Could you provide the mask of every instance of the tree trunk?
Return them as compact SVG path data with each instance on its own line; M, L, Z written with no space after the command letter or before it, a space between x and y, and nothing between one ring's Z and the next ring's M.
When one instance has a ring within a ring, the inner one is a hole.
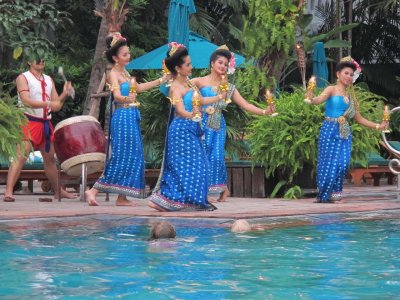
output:
M106 49L105 41L107 37L108 33L107 23L105 18L102 18L99 31L95 52L88 89L85 101L83 110L83 114L85 115L89 114L90 110L99 110L91 107L93 105L99 105L99 101L93 102L92 94L98 93L98 90L102 80L103 75L105 72L107 63L104 58L103 54Z
M353 1L349 0L348 3L348 23L352 23L353 21ZM348 34L348 41L352 46L352 29L349 29ZM351 51L352 47L349 47L348 50L348 55L351 56Z

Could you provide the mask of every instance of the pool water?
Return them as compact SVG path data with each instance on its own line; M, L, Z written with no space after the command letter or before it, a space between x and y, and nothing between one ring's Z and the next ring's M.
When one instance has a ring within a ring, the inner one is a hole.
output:
M342 222L287 228L279 228L243 234L233 234L227 228L196 224L196 220L175 223L178 239L167 241L148 242L149 230L146 221L126 221L110 221L66 226L61 223L51 226L26 226L22 228L0 225L0 299L7 299L400 299L400 219L392 219L369 221Z

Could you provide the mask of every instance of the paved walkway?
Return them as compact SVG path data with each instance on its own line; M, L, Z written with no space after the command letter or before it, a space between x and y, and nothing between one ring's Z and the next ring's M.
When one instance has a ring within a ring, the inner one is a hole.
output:
M0 201L0 220L52 217L61 217L95 215L119 215L147 217L206 218L236 219L241 218L261 218L304 215L315 214L386 211L393 210L400 210L400 197L396 186L386 185L382 180L382 185L378 187L367 185L360 187L355 187L351 184L346 185L344 191L345 200L334 204L325 204L313 203L313 198L293 200L258 198L228 198L227 202L215 204L219 209L212 212L178 212L172 213L158 212L147 207L147 200L134 200L135 207L115 207L115 195L110 202L105 202L105 194L99 194L98 201L101 205L97 207L90 207L84 202L77 200L69 200L65 199L61 202L54 200L50 202L39 202L39 198L45 196L36 194L32 195L16 195L16 202L10 203ZM0 200L4 192L4 186L0 186ZM34 191L40 191L39 187L35 184Z

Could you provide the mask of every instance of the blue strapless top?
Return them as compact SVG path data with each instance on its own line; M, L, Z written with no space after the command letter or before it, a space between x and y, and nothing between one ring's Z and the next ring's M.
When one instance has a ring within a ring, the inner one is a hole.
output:
M122 96L129 96L130 86L129 82L124 82L120 84L120 92Z
M212 97L217 95L217 94L214 90L212 86L205 86L201 88L200 87L200 92L203 98L204 97ZM213 104L209 104L204 106L205 107L212 105Z
M192 112L193 107L192 102L193 89L189 89L187 93L182 97L183 99L183 103L186 111L188 112Z
M159 88L159 91L167 97L169 96L170 87L167 87L166 83L162 83Z
M348 109L350 103L346 103L343 96L331 96L326 100L325 109L325 117L328 117L337 118L343 115L346 110Z

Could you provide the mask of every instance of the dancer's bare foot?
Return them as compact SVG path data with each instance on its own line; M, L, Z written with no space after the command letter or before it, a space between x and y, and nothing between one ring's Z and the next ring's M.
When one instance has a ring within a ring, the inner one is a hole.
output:
M5 202L14 202L15 200L16 199L12 196L14 195L11 195L5 194L3 200Z
M216 201L221 202L225 202L228 196L229 198L230 194L230 193L228 189L226 187L223 193L222 192L220 198Z
M157 210L162 212L166 212L168 210L166 210L161 207L157 205L153 202L152 201L148 201L148 205L149 207Z
M85 192L85 199L89 206L97 206L99 205L96 200L95 194L90 190L86 191Z
M71 199L75 199L79 197L80 196L76 193L70 193L63 189L61 189L61 198ZM54 198L57 199L58 199L58 195L54 195Z
M210 203L214 203L218 202L219 198L218 199L213 197L208 197L208 202Z
M118 196L117 200L116 201L116 206L134 206L134 203L133 202L128 200L125 196Z

